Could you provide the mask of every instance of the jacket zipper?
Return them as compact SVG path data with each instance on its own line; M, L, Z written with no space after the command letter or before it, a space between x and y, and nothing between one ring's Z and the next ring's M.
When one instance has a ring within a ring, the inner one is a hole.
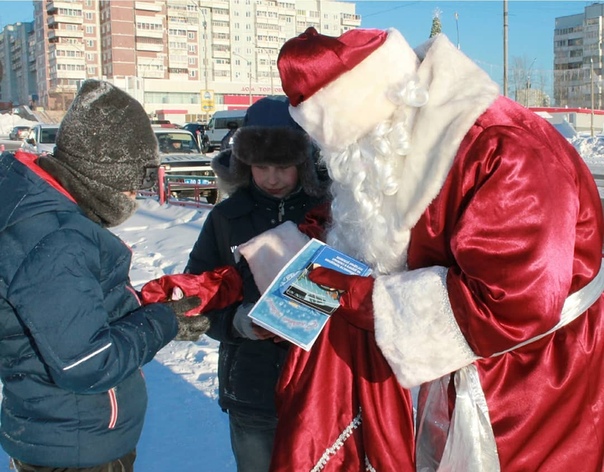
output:
M285 211L285 200L281 200L279 204L278 215L278 221L282 223L283 219Z

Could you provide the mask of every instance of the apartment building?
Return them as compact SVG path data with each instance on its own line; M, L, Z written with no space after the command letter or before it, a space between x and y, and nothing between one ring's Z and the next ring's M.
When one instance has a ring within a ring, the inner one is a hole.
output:
M593 108L600 109L604 108L604 83L602 78L604 38L604 3L595 3L584 8L582 13L556 18L554 36L554 88L553 92L556 105L560 107Z
M10 102L17 104L35 105L38 100L36 81L36 75L34 47L33 21L6 26L0 33L0 102Z
M361 18L355 14L355 4L328 0L44 0L34 2L34 50L37 89L41 105L49 109L66 109L73 98L81 81L87 78L102 78L114 83L140 100L150 115L165 118L182 115L206 118L216 110L246 107L259 97L282 92L276 61L282 44L311 26L326 34L338 36L347 30L360 26Z

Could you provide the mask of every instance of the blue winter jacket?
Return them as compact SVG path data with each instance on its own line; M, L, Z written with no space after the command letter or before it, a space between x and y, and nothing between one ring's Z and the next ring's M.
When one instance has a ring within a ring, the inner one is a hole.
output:
M26 463L56 467L89 467L117 459L135 448L141 433L147 403L146 388L140 367L152 360L155 354L177 334L177 322L173 310L162 303L142 307L129 281L131 251L120 239L88 218L61 188L55 189L47 182L53 178L37 175L10 153L0 155L0 323L0 377L3 387L0 433L0 444L9 455ZM31 156L18 154L21 160Z

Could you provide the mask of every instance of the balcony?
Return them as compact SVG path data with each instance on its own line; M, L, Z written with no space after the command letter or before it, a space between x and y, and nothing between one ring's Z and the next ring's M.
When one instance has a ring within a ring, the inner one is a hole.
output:
M83 16L62 15L56 14L51 16L49 14L48 18L47 23L50 28L54 28L60 24L74 24L83 25Z
M139 37L154 38L163 39L164 35L164 31L162 30L152 30L148 29L136 28L136 36Z
M220 34L224 34L229 35L230 33L230 28L227 24L227 26L213 26L212 29L214 33Z
M213 36L211 40L213 45L217 45L230 46L230 38L227 37L223 38Z
M135 9L137 10L155 12L161 12L162 10L162 6L158 4L151 2L142 2L136 1L134 4Z
M228 13L218 13L217 14L215 10L213 10L212 15L212 21L215 21L230 22L230 17Z
M351 27L359 27L361 24L361 16L359 15L343 14L341 16L341 24L342 26Z
M46 8L47 14L51 15L58 11L59 8L68 9L72 10L77 9L82 10L82 2L67 1L53 0L49 0L46 4Z
M230 58L231 53L227 50L218 50L214 49L212 55L213 53L213 57L219 59L226 59Z
M142 42L138 41L140 42L136 42L136 50L139 51L161 52L163 52L164 51L164 47L163 43L150 43Z
M55 29L49 29L48 33L48 37L49 41L56 41L60 38L66 38L83 39L83 30L77 30Z
M56 71L56 74L57 78L61 79L76 80L85 80L86 78L86 72L87 71L84 70L80 71Z

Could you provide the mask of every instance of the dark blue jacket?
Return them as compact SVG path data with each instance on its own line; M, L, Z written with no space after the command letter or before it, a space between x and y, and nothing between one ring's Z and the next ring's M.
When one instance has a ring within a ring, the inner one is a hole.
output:
M173 311L165 305L155 303L142 308L129 280L131 252L117 236L87 218L75 203L35 173L8 152L0 156L0 322L0 376L3 386L3 396L0 431L0 444L9 455L27 463L58 467L88 467L117 459L136 447L142 428L147 403L146 388L140 367L152 360L157 351L170 341L177 333L177 322Z
M209 214L198 239L189 256L186 272L197 274L225 265L235 265L233 252L236 247L263 232L277 226L285 221L301 222L308 211L321 202L318 198L308 196L301 190L283 199L278 199L268 195L251 185L247 188L240 188L231 196L214 207ZM250 340L235 336L233 329L233 319L238 304L222 310L217 310L208 314L211 320L211 327L206 334L220 342L218 371L219 379L219 404L225 410L232 410L242 413L276 416L275 389L289 346L288 342L276 343L271 340ZM243 272L244 289L244 302L254 303L260 295L249 270Z

